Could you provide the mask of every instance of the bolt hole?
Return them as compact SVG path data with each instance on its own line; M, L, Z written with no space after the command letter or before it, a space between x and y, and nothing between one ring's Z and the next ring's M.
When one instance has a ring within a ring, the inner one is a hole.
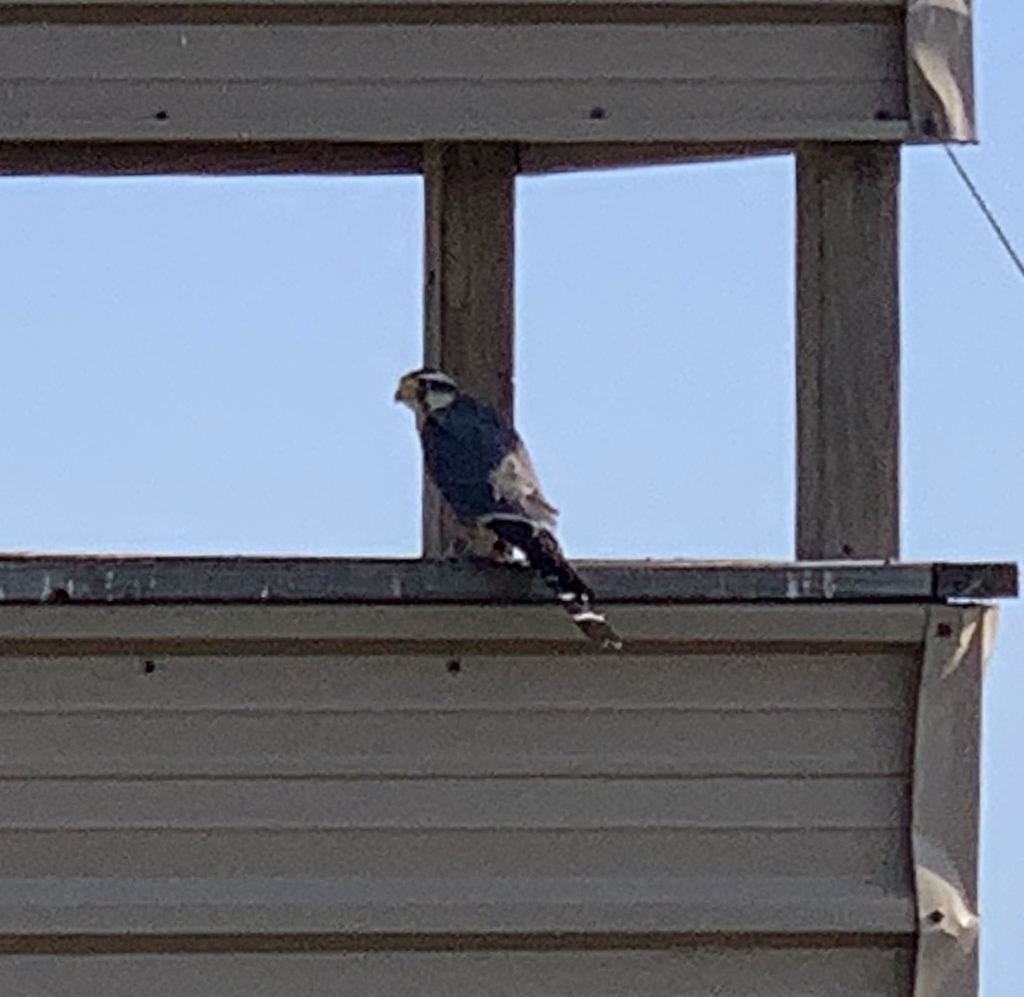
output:
M589 118L592 120L604 120L607 116L605 109L601 107L592 107L589 112Z
M926 916L926 922L937 925L942 922L944 918L943 912L939 910L934 910Z
M169 116L168 112L162 109L155 112L152 116L154 120L160 121L164 121L168 120Z
M894 116L891 112L885 109L880 109L876 111L874 116L877 121L889 121L893 120Z
M950 624L946 623L939 623L936 628L936 634L938 637L949 638L952 634L952 628Z
M841 548L842 554L846 557L852 557L854 553L852 546L848 544L843 544Z
M70 602L71 598L69 592L63 587L52 588L45 601L52 604L64 604Z
M156 669L156 663L152 660L146 660L143 665L142 671L146 674L152 674Z
M460 674L462 666L460 660L452 658L446 662L446 669L450 675Z

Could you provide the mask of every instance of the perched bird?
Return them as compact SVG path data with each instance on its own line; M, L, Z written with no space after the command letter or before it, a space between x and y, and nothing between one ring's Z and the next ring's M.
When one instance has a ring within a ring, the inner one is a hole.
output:
M602 615L593 609L594 594L566 559L553 533L558 512L543 495L525 446L513 426L492 407L459 390L454 379L437 369L423 368L406 373L399 381L394 400L406 404L415 414L427 472L457 516L465 524L485 527L504 545L519 550L553 592L580 630L589 638L607 648L621 649L622 641Z

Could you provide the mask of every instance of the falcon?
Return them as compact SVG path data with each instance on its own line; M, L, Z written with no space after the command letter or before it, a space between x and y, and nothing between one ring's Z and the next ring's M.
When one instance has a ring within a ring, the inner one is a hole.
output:
M415 415L427 473L462 524L486 528L498 539L497 550L503 547L517 549L548 586L579 629L593 642L609 649L621 650L623 642L602 614L593 609L594 594L569 563L553 533L558 513L542 492L525 446L511 423L490 406L461 391L453 378L437 369L423 368L406 373L399 381L394 400L409 407Z

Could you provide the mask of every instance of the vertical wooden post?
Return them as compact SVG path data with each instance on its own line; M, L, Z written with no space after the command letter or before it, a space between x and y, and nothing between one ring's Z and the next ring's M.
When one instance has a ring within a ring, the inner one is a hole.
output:
M424 353L426 365L438 367L455 378L460 385L511 417L513 406L514 189L518 150L514 144L486 143L430 143L424 153L425 206L425 262ZM423 503L423 557L444 558L459 541L472 542L472 537L460 526L431 483L425 480Z
M876 143L831 143L805 146L797 153L797 496L796 551L798 559L897 558L899 553L899 325L898 232L899 146Z

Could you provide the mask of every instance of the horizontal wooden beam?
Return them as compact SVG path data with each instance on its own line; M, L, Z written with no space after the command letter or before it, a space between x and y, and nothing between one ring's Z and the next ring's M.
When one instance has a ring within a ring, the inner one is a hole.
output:
M253 557L115 557L10 555L0 559L0 603L257 603L349 602L358 603L493 603L550 601L550 594L526 569L444 561ZM956 598L990 599L1016 596L1019 571L1014 563L856 563L656 562L580 561L577 565L604 602L664 603L941 601Z
M889 140L909 134L904 25L887 7L838 19L813 16L815 10L852 10L822 2L806 16L777 15L779 7L727 6L712 20L679 20L671 3L609 21L607 6L549 4L543 17L496 19L476 14L445 23L436 5L422 5L428 20L412 20L395 8L365 8L360 18L295 22L296 6L260 7L258 22L216 17L190 24L173 6L120 4L43 7L0 5L0 142L297 142L396 143L443 141L560 143L679 142L783 143L802 140ZM81 24L72 14L96 10L102 15ZM215 12L222 8L197 4L187 9Z
M743 158L785 154L793 151L793 144L766 142L743 143L521 143L519 147L519 173L534 174L602 169L631 168L643 166L720 162Z
M43 175L113 176L164 175L281 175L294 174L327 175L405 174L419 172L423 150L419 143L344 143L324 141L154 141L88 141L0 142L0 175L20 176Z
M482 20L500 13L503 20L530 20L559 10L564 20L566 0L352 0L138 0L19 0L0 5L0 20L15 23L44 18L54 21L93 23L166 18L171 14L182 23L246 22L263 23L333 23L383 17L412 21ZM690 21L712 21L722 16L741 21L776 20L788 17L821 20L897 15L905 9L907 0L613 0L571 0L572 17L587 17L607 22L649 12L663 20L673 17Z
M76 141L0 142L0 175L13 176L53 175L90 176L198 175L202 176L267 175L394 175L420 173L423 169L423 143L359 143L284 141L184 141ZM556 172L709 162L791 153L795 145L775 142L730 143L640 143L522 143L518 145L518 172L522 174L546 174Z

